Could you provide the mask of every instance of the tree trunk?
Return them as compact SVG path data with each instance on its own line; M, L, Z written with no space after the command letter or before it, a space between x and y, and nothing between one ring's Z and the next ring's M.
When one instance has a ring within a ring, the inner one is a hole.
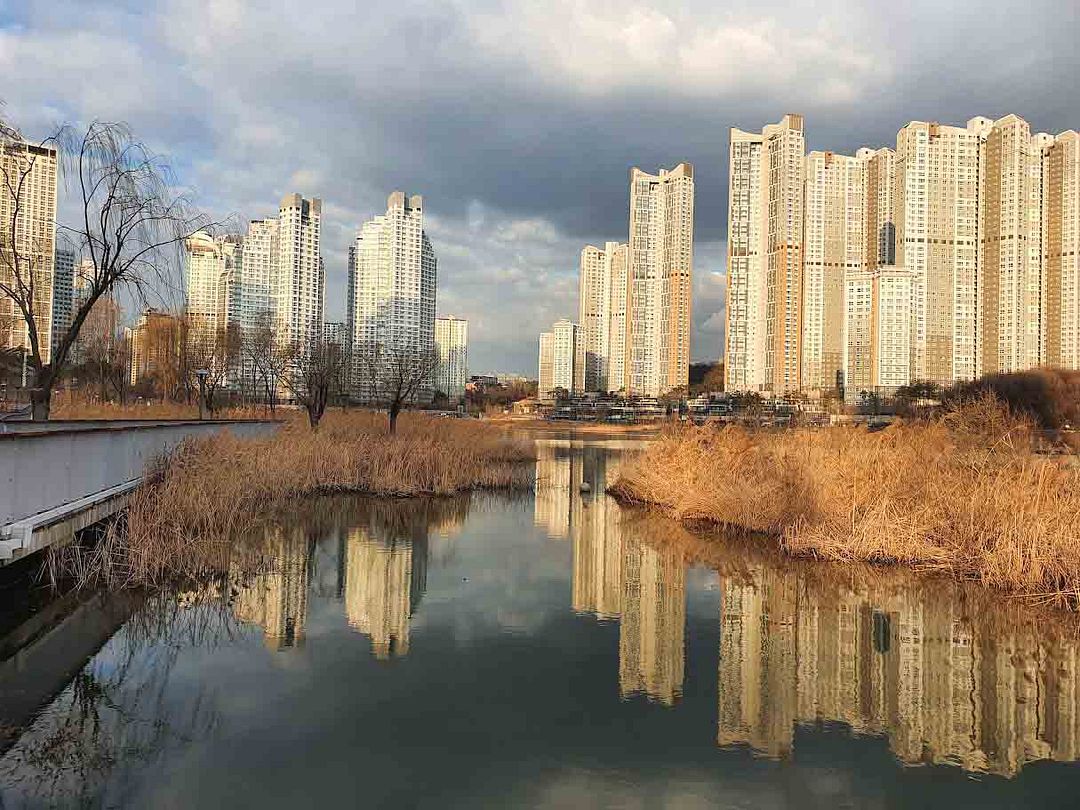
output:
M31 419L36 422L49 420L52 392L55 381L50 369L46 367L37 371L30 391L31 409Z
M391 435L395 434L396 430L397 421L401 408L399 403L395 402L389 406L389 432Z

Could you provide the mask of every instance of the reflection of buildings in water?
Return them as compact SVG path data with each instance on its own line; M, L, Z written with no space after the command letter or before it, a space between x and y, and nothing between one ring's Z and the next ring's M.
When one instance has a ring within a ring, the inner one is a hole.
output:
M347 617L350 626L370 637L374 654L381 659L406 655L409 647L409 622L426 586L426 556L422 551L414 555L414 543L406 540L392 540L384 543L375 539L363 528L350 530L346 552L344 597Z
M791 751L795 724L840 720L859 732L887 734L896 757L907 763L945 763L1007 775L1015 774L1026 762L1038 759L1076 760L1080 726L1076 705L1078 641L1040 643L1032 632L972 627L957 592L903 591L878 600L841 589L833 593L799 580L793 572L758 566L749 584L726 579L722 582L718 741L720 745L745 744L768 755L783 756Z
M592 492L590 496L571 495L575 500L571 530L573 545L572 606L575 611L594 614L601 619L618 618L622 609L622 547L617 504L609 497L603 494L608 484L607 456L600 453L585 454L582 460L583 480L590 482Z
M232 608L240 621L261 625L264 630L264 639L267 646L276 650L302 645L304 639L308 599L310 543L303 531L272 528L268 530L267 544L270 560L268 569L252 576L235 571L230 578L236 591Z
M537 442L534 524L544 528L550 538L565 538L570 534L571 512L575 505L583 478L580 458L571 450L569 442Z
M684 671L684 638L686 615L685 562L680 552L670 548L658 549L630 538L623 538L623 579L622 614L620 624L620 693L623 697L642 692L652 699L671 706L681 694Z
M686 614L685 576L686 564L681 551L668 547L658 549L626 534L629 526L620 519L621 509L605 492L616 473L606 448L586 446L567 460L573 465L564 467L566 484L566 525L573 543L572 608L578 612L595 614L599 619L620 619L619 678L621 695L645 694L651 699L671 706L681 694L684 672L684 641ZM591 494L584 495L579 492L581 480L590 483ZM541 523L542 508L538 488L537 523Z

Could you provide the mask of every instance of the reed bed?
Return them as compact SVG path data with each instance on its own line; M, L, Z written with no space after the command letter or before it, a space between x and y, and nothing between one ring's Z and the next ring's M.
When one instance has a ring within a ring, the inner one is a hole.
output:
M874 434L853 426L821 430L758 431L739 428L683 428L666 434L624 469L612 492L623 499L659 507L678 520L720 524L777 538L786 553L847 562L900 563L943 572L1042 600L1077 607L1080 603L1080 472L1075 455L1051 455L1041 451L1041 435L1026 418L1016 416L990 398L965 404L933 421L900 423Z
M480 423L407 414L400 418L395 436L387 433L385 415L359 411L330 411L315 433L298 417L288 421L273 435L256 439L241 439L224 430L217 436L185 442L147 473L147 483L133 494L125 518L94 545L68 548L52 563L53 571L73 576L84 582L116 587L161 584L178 578L197 578L201 572L222 568L222 555L243 555L245 536L261 536L267 524L283 518L299 499L320 494L346 492L385 496L444 496L472 490L527 486L531 483L532 446L498 429Z

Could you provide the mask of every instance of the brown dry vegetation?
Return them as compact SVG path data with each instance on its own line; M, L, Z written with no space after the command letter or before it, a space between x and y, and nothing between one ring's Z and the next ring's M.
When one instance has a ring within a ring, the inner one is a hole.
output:
M905 563L1072 606L1080 604L1080 472L1075 456L1051 456L1035 452L1041 436L1028 419L1016 417L989 397L968 403L930 422L901 423L874 434L857 427L771 432L735 428L685 428L666 434L625 469L612 491L622 499L659 506L678 520L718 523L777 537L787 553L833 560Z
M521 463L533 459L532 445L475 421L440 419L411 414L402 415L396 435L387 435L385 415L362 411L330 411L316 433L297 417L286 422L274 436L242 440L225 431L214 437L185 442L149 476L148 483L134 492L124 521L90 548L66 549L52 570L115 586L162 583L174 577L196 577L233 541L281 517L299 499L321 493L352 492L389 496L446 495L477 489L524 486L531 483L531 468Z

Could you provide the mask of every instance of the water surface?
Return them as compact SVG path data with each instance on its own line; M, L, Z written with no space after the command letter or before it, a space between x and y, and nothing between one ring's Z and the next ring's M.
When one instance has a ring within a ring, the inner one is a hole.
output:
M1076 807L1080 802L1079 644L1068 623L976 589L905 574L792 562L739 538L696 536L663 519L621 509L602 492L632 442L542 440L535 491L442 500L327 499L307 504L283 524L259 531L271 562L252 572L242 565L204 585L158 598L80 596L33 631L0 665L0 806L215 807L768 807Z

